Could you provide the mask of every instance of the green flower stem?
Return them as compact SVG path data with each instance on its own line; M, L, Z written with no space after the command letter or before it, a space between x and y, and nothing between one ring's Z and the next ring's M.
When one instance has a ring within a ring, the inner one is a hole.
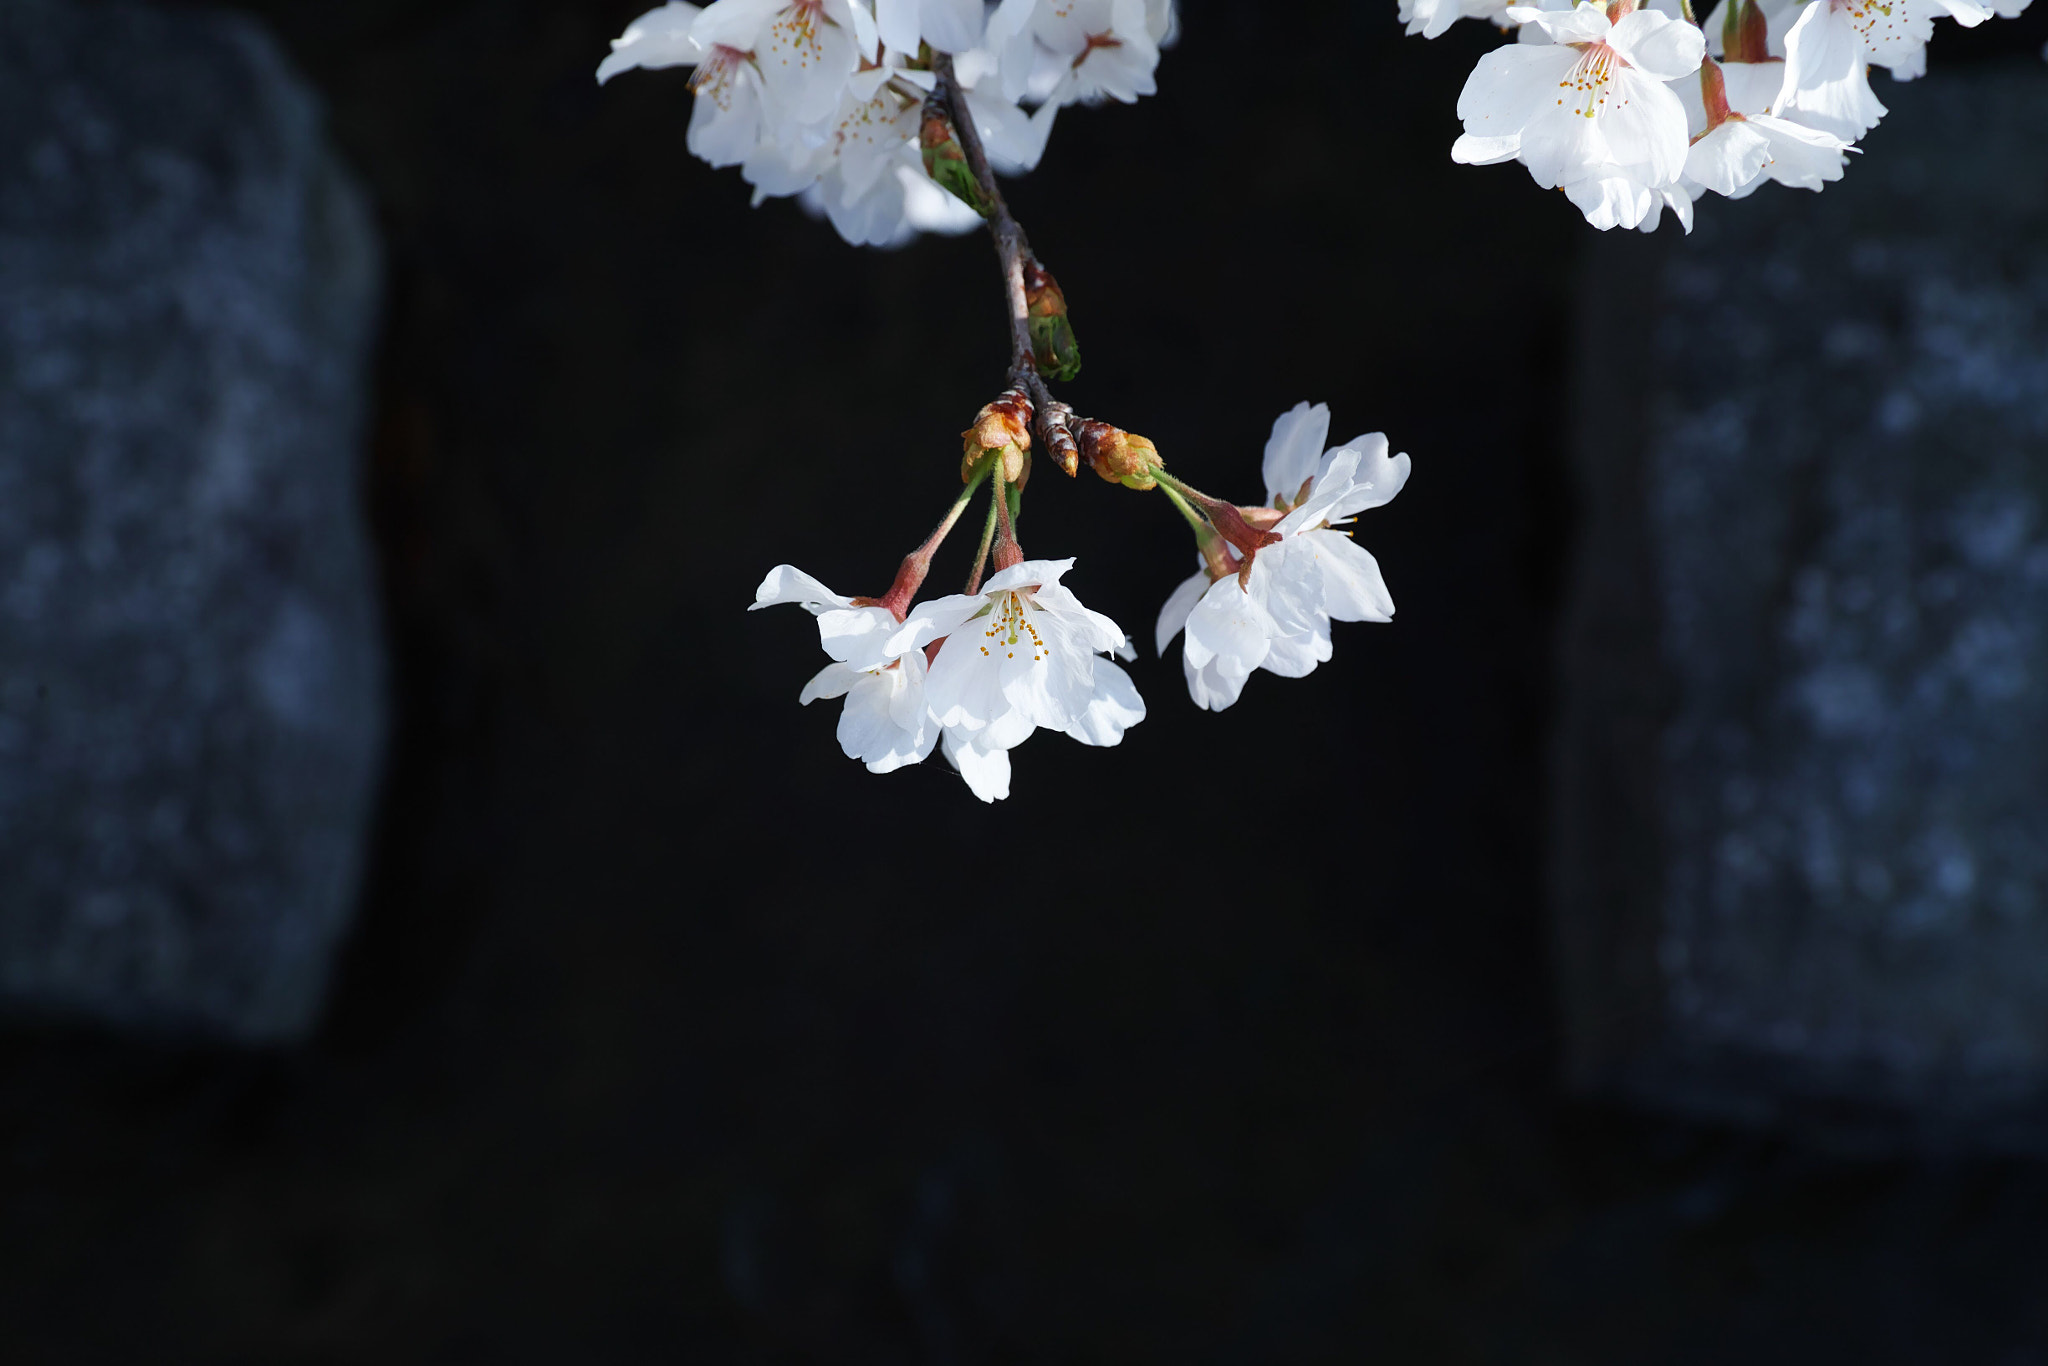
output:
M997 467L993 472L994 492L993 500L998 512L998 535L993 554L994 567L1000 572L1020 563L1024 557L1015 534L1009 491L1001 468Z
M889 592L880 599L857 599L861 604L887 607L900 620L904 619L909 605L928 573L931 561L942 542L958 522L979 486L991 474L996 462L990 454L978 460L970 469L960 492L942 520L925 542L904 558Z
M1166 471L1163 465L1153 466L1150 472L1157 481L1172 494L1176 494L1205 509L1221 504L1221 500L1209 496Z
M1160 487L1168 499L1193 529L1198 540L1215 535L1213 528L1189 503L1183 495L1169 483L1161 481ZM1154 477L1158 478L1161 472L1154 470Z
M965 593L970 596L978 592L986 567L997 527L997 507L995 497L990 497L984 527L974 561L974 567L966 586Z

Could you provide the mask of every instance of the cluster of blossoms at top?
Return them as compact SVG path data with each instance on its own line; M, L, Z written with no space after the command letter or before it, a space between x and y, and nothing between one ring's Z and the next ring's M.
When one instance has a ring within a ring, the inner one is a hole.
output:
M755 608L793 602L813 612L830 663L808 683L799 699L845 698L837 732L844 752L879 774L920 762L938 747L983 802L1009 796L1010 751L1041 729L1056 730L1088 745L1116 745L1146 710L1129 676L1110 656L1136 658L1127 636L1113 620L1089 609L1061 582L1075 561L1025 559L1014 535L1017 495L1028 475L1030 403L1014 390L984 410L966 436L965 488L938 532L906 560L890 593L876 599L841 596L788 564L772 570L757 590ZM1157 621L1159 652L1181 635L1183 672L1195 703L1217 711L1234 704L1254 670L1299 678L1332 656L1332 621L1391 621L1395 608L1375 559L1342 530L1359 512L1390 502L1406 481L1410 461L1375 433L1326 450L1329 409L1303 403L1277 421L1263 457L1266 503L1245 508L1208 497L1168 473L1151 442L1101 423L1076 420L1077 454L1105 479L1134 489L1161 489L1194 528L1202 568L1171 595ZM935 550L985 479L995 482L982 548L966 593L913 602ZM984 583L979 576L992 546L997 572Z
M1111 99L1129 102L1154 92L1153 71L1176 26L1173 0L850 0L718 0L703 8L676 0L635 19L597 70L600 83L633 68L693 67L694 104L686 143L693 154L716 166L738 166L756 199L796 195L855 245L896 245L923 231L960 232L981 225L975 208L941 190L928 173L930 146L921 147L922 107L934 88L931 54L950 54L983 145L996 170L1012 174L1035 168L1062 105Z
M1436 38L1460 18L1481 18L1515 33L1516 41L1484 56L1462 90L1457 109L1465 130L1452 149L1455 160L1477 165L1520 160L1540 186L1562 189L1594 226L1654 229L1668 207L1689 232L1694 202L1709 190L1733 199L1748 195L1766 180L1814 190L1840 178L1854 144L1888 112L1871 87L1868 68L1877 64L1902 81L1925 73L1925 47L1938 17L1969 26L2023 12L2028 0L1723 0L1702 26L1687 0L1509 3L1503 0L1399 0L1408 32Z

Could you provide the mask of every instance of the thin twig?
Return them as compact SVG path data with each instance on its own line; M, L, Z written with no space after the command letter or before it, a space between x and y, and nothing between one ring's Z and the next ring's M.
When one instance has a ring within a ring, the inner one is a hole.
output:
M987 220L1003 276L1012 347L1011 380L1025 389L1033 403L1037 433L1043 445L1057 455L1063 445L1064 419L1069 411L1055 399L1036 366L1029 328L1028 302L1024 283L1025 261L1032 256L1026 234L1010 212L985 151L964 92L956 78L950 54L934 54L932 66L941 93L951 111L957 138L989 208ZM1062 465L1070 475L1075 471L1063 459Z
M987 219L1003 274L1011 335L1013 372L1029 381L1037 379L1029 330L1023 263L1030 250L1024 232L1010 212L997 183L965 95L956 78L950 54L934 54L932 68L953 118L955 135L989 207ZM1031 385L1034 404L1048 401L1041 382Z

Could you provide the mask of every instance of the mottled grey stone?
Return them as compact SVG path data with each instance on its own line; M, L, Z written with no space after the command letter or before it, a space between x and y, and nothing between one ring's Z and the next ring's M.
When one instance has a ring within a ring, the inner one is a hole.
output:
M0 1001L7 1009L256 1041L286 1041L309 1027L356 895L383 736L382 673L372 562L359 504L359 459L379 273L373 221L327 147L316 101L263 32L240 18L138 5L9 0L0 7Z
M1880 1146L2042 1147L2048 1086L2048 155L2048 73L2030 66L1944 72L1881 92L1892 111L1840 183L1819 196L1770 186L1746 202L1705 201L1692 238L1596 242L1584 282L1576 447L1583 521L1565 649L1555 882L1570 1064L1580 1084L1683 1110Z

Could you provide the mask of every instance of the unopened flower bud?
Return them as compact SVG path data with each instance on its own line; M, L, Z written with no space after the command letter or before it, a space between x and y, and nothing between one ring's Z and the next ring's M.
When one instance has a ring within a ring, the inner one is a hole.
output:
M1021 484L1028 470L1028 454L1031 444L1030 429L1033 417L1033 408L1027 396L1013 387L980 410L972 427L963 433L962 479L967 481L975 464L992 454L998 458L1003 478L1010 484Z
M1152 472L1164 464L1153 444L1147 438L1126 432L1109 424L1089 419L1077 419L1069 425L1076 439L1081 455L1102 479L1142 491L1157 487Z
M1069 478L1075 476L1079 463L1078 447L1069 425L1074 420L1072 408L1057 400L1053 400L1042 416L1040 435L1045 442L1052 458Z
M934 96L924 107L920 133L920 143L924 168L932 180L982 216L987 217L989 206L958 139L956 130L942 103Z
M1036 364L1040 373L1050 380L1064 382L1077 376L1081 366L1078 344L1068 313L1067 303L1057 282L1036 260L1027 258L1024 273L1028 327Z

